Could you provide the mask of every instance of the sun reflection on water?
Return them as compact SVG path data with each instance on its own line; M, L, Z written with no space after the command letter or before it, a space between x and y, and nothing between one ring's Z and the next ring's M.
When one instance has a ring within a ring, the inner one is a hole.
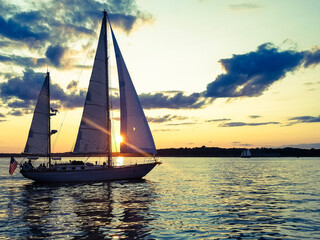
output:
M121 166L124 165L124 158L122 157L116 157L115 165L117 166Z

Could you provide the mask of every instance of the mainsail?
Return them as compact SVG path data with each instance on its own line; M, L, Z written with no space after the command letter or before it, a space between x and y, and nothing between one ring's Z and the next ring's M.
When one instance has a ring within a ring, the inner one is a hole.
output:
M156 150L153 138L148 124L139 100L135 89L128 71L120 50L111 26L110 26L116 58L118 73L120 93L120 115L121 121L120 126L120 130L123 141L120 147L120 151L123 153L139 153L139 152L156 154Z
M91 76L81 121L75 146L74 152L79 153L107 153L107 126L106 128L107 120L106 113L107 109L106 102L107 93L106 64L105 42L106 32L106 25L104 21L101 27L99 40L95 58Z
M24 151L25 155L26 154L49 155L49 113L50 115L49 108L49 75L47 74L39 95L35 109L31 125L29 132L28 137Z

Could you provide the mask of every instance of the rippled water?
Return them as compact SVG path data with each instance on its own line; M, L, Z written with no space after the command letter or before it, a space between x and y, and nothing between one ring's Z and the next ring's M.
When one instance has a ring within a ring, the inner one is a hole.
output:
M231 158L162 158L163 164L156 168L141 181L124 181L84 184L64 184L54 185L36 184L23 178L18 171L11 177L8 173L9 158L1 158L0 163L0 239L197 239L320 239L320 158L253 158L249 159Z

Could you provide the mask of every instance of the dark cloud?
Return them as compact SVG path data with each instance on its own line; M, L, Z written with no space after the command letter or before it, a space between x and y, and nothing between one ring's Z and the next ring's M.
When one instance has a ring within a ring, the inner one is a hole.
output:
M1 58L0 61L5 63L14 64L27 68L41 67L47 64L56 67L63 67L67 66L83 68L87 66L79 66L78 60L73 57L74 53L82 51L75 47L74 43L80 39L83 39L83 45L91 46L92 42L97 39L97 33L102 17L102 10L106 10L111 21L114 26L120 28L129 33L137 23L141 24L152 19L152 16L148 13L139 9L134 0L113 0L105 2L96 0L85 0L81 1L67 0L55 1L51 0L47 1L42 0L34 2L24 2L23 7L17 1L10 1L0 0L0 48L7 48L6 54L0 51ZM21 56L8 55L13 45L15 49L28 47L32 54L37 57L33 58L25 55L25 51L21 51ZM60 61L63 59L65 64Z
M13 44L9 41L6 41L0 40L0 48L4 47L8 47L9 46Z
M0 112L0 117L3 118L5 117L5 115L1 113Z
M148 122L159 123L168 122L174 120L185 120L189 118L182 116L173 115L167 114L169 115L159 116L154 118L152 117L147 117Z
M205 93L206 96L215 98L226 97L230 98L247 96L248 97L259 96L266 90L276 81L284 78L287 72L291 72L298 68L303 62L305 56L305 52L297 52L289 50L281 51L271 43L265 43L258 47L257 51L239 55L233 55L233 57L228 59L221 59L220 62L226 72L225 74L221 74L211 83L207 85L207 89Z
M49 46L45 54L46 56L52 64L56 67L60 67L61 65L61 60L65 52L65 48L59 45L54 45L56 46Z
M314 66L320 63L320 49L316 49L318 50L311 51L307 51L305 55L305 60L304 67Z
M173 129L156 129L152 131L154 132L164 132L175 131L179 131L181 130L175 128Z
M316 117L310 116L301 116L290 118L289 121L293 121L288 125L291 125L299 123L311 123L320 122L320 115Z
M206 120L206 122L220 122L232 120L227 118L222 118L220 119L216 119Z
M256 115L250 115L249 117L253 119L260 118L262 116Z
M313 148L318 149L320 149L320 143L300 143L302 144L290 145L284 145L280 147L283 148L288 147L295 148L309 149Z
M250 147L254 145L251 144L238 142L239 141L235 141L231 143L236 146L246 147Z
M20 110L13 110L7 114L10 114L8 115L19 116L23 116L24 115L22 111Z
M17 77L11 79L6 82L0 83L0 88L1 98L6 101L7 100L13 98L11 97L15 97L21 100L28 100L26 101L38 99L37 98L39 93L39 90L44 80L44 76L46 76L42 73L36 73L32 70L28 69L27 70L26 69L22 78Z
M79 82L74 80L73 80L68 84L67 89L69 90L73 90L77 89Z
M7 106L11 108L20 108L27 109L31 107L31 108L35 106L36 102L35 100L12 100L8 102Z
M12 40L20 41L24 41L31 42L37 40L43 41L44 40L48 40L50 36L48 33L44 32L35 32L30 29L30 27L25 26L20 23L16 22L12 19L5 20L1 15L0 18L0 35L1 35Z
M45 58L36 58L24 57L13 55L6 56L4 55L0 55L0 62L8 63L12 63L16 65L22 66L26 68L41 67L46 65L47 61Z
M165 125L168 126L175 126L190 125L194 125L198 123L194 122L185 122L183 123L170 123Z
M43 20L44 18L44 17L41 11L32 11L28 12L20 12L15 15L14 16L14 20L18 22L27 23L36 23Z
M60 98L56 97L56 100L59 100L62 107L67 109L71 109L81 107L83 107L86 95L86 90L80 90L79 93L73 92L70 94L68 94L64 92L64 94L60 94ZM53 92L53 96L54 98L54 94Z
M56 100L57 108L62 107L67 109L71 109L81 107L83 107L85 99L86 94L86 90L80 90L79 92L73 91L69 94L64 91L58 84L51 84L51 98L52 100Z
M44 80L45 74L35 72L31 69L27 69L22 77L15 77L10 79L6 82L0 83L0 90L2 101L7 104L8 107L17 108L32 109L38 96L39 92ZM150 94L143 94L139 95L142 106L146 109L152 109L150 108L159 109L163 108L170 109L196 109L204 107L211 100L205 99L201 94L196 93L186 96L182 92L179 92L166 95L162 93ZM54 83L51 84L51 98L57 106L70 109L83 106L86 93L86 90L77 90L78 81L71 81L67 87L68 92L64 91L58 84ZM162 122L174 120L184 120L187 118L174 115L166 115L166 116L150 119L150 121L157 122ZM119 97L113 97L113 109L119 109Z
M250 126L254 126L271 125L276 125L281 123L277 122L267 122L253 123L237 122L230 122L228 123L224 123L219 125L219 127L233 127Z
M29 4L30 8L23 9L34 9L29 11L22 10L19 5L9 4L2 1L1 5L5 5L0 10L0 34L15 40L22 40L32 38L38 40L48 40L50 35L57 36L59 32L70 36L76 33L94 35L93 30L102 17L102 10L106 10L112 23L117 26L128 32L131 31L134 25L138 21L145 21L153 18L150 14L144 11L140 10L136 4L135 0L113 0L106 2L91 0L76 1L72 0L62 0L58 2L54 1L39 1ZM7 15L7 20L3 17ZM52 39L56 41L60 39Z
M211 99L207 99L203 97L201 93L194 93L188 96L185 96L183 92L177 92L179 93L171 94L167 95L167 94L160 93L150 94L152 93L145 94L141 94L140 93L139 98L144 109L158 109L162 108L173 109L197 109L205 107L207 104L211 102Z
M184 95L184 93L180 91L176 91L172 93L165 92L155 93L154 94L150 93L143 93L139 95L139 99L144 110L145 109L199 109L204 107L208 104L212 102L212 99L204 98L201 93L193 93L188 96ZM119 98L115 95L113 98L113 109L119 109Z
M133 25L137 18L136 16L130 15L124 15L126 16L119 14L110 14L109 17L110 21L112 21L113 25L114 25L123 29L127 31L129 31L131 30Z
M6 82L0 83L0 96L3 102L7 104L7 106L14 109L19 108L24 109L24 112L34 108L37 99L39 94L39 91L43 83L46 74L41 73L37 73L30 69L26 69L22 78L16 77L11 79ZM51 99L56 102L51 104L55 104L57 106L70 109L83 106L86 93L86 91L82 90L78 91L74 91L69 94L64 91L58 84L54 83L51 86Z

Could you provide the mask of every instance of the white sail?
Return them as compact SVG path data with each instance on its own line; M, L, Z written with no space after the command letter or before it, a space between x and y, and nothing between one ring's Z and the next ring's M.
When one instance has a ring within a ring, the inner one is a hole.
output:
M249 149L248 149L246 153L246 156L249 157L251 156L251 153Z
M49 97L49 76L47 75L44 82L39 94L33 117L26 144L24 151L24 153L29 154L44 155L48 155L49 137Z
M123 153L149 153L156 154L156 150L153 138L142 108L135 89L128 71L120 50L112 29L110 26L111 29L117 64L119 82L120 94L120 105L121 117L120 130L123 140L120 147L120 151Z
M104 21L101 27L99 40L91 76L81 121L75 146L74 152L79 153L106 153L107 149L107 135L106 126L107 120L106 113L107 109L106 102L107 81L106 76L106 61L105 40L106 34Z
M246 151L244 149L241 154L241 157L244 157L246 155Z

